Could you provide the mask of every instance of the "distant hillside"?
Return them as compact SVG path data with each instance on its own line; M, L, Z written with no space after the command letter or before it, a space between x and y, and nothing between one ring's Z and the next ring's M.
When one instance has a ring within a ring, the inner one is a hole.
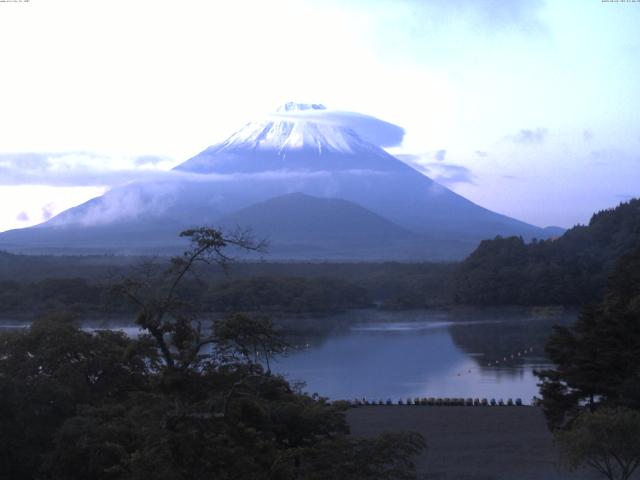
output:
M615 208L601 211L593 215L587 226L576 226L557 239L534 242L527 244L519 237L497 237L493 240L485 240L457 269L454 279L454 298L457 303L480 305L494 305L517 304L523 305L550 304L578 305L597 301L602 295L609 275L618 259L640 244L640 199L634 199Z
M266 238L269 242L268 259L281 258L293 259L308 258L322 258L370 260L390 259L403 260L426 258L444 260L452 259L472 250L473 242L449 241L417 234L399 226L361 206L347 200L320 198L299 193L292 193L260 202L226 216L219 223L228 230L237 227L249 227L257 238Z

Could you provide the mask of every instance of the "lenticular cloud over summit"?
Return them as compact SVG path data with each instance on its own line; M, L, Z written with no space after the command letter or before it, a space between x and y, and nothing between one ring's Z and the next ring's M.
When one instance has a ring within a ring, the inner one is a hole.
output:
M62 213L39 226L0 234L0 248L47 251L60 249L114 251L168 251L181 246L177 234L184 229L205 224L255 229L257 235L276 239L271 254L290 259L356 259L363 260L404 259L457 259L471 252L481 239L502 235L545 238L545 230L482 208L434 181L387 152L382 147L401 143L404 132L401 128L365 114L332 111L320 104L287 103L272 114L247 124L221 143L213 145L179 165L165 178L128 184Z
M399 146L402 142L405 132L403 128L375 117L359 113L331 110L321 104L297 104L293 102L288 102L279 108L270 116L276 119L287 119L293 121L310 121L316 123L327 124L351 129L368 142L384 148Z
M370 116L356 113L331 111L321 104L300 104L289 102L278 109L272 114L247 124L223 142L212 146L195 157L176 167L175 171L192 172L206 174L214 173L223 174L263 172L269 170L308 171L326 170L337 171L375 170L384 171L404 169L404 165L381 148L382 144L392 145L401 143L404 132L401 128Z

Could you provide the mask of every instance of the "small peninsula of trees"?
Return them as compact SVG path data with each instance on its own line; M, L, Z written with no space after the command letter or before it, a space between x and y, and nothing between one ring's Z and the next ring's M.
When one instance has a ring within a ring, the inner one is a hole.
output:
M259 248L249 237L227 237L217 230L205 228L184 232L193 244L183 256L174 258L168 270L145 269L120 281L113 290L135 304L142 334L135 339L115 331L83 331L69 317L55 316L36 321L29 329L1 333L0 337L0 480L146 479L173 480L202 478L241 479L415 479L412 457L424 448L423 438L413 433L385 434L377 438L359 439L348 435L348 426L340 406L303 393L279 376L271 374L263 359L282 349L282 343L270 322L234 314L212 324L202 320L180 287L198 262L227 262L227 247Z

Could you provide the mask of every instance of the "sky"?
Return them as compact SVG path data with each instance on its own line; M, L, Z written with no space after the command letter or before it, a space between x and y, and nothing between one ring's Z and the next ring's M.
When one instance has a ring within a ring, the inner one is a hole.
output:
M485 207L540 226L555 225L566 227L587 222L594 211L611 207L640 194L640 3L593 0L226 0L137 0L25 0L0 4L0 231L33 225L116 186L162 173L288 101L321 103L334 110L369 115L401 128L405 135L387 150L456 192Z

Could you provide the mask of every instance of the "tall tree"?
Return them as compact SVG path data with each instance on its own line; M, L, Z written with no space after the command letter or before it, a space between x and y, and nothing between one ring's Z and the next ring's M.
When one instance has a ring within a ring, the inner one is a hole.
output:
M621 259L610 281L604 300L598 304L584 307L574 327L568 328L556 328L545 349L556 368L538 372L541 382L542 404L550 426L556 428L567 425L585 408L592 410L602 405L619 405L640 409L640 247Z
M168 369L187 369L198 361L198 356L202 348L214 341L213 337L204 335L202 324L196 316L197 311L193 305L181 295L180 288L189 274L194 274L196 266L201 263L209 264L214 263L225 268L232 259L228 252L229 247L243 250L262 251L265 246L264 242L258 242L246 231L239 230L228 235L217 229L205 227L183 231L179 236L191 239L191 245L182 256L172 257L169 269L160 272L153 264L144 264L137 275L126 277L113 286L114 292L127 298L138 310L136 322L154 338Z

